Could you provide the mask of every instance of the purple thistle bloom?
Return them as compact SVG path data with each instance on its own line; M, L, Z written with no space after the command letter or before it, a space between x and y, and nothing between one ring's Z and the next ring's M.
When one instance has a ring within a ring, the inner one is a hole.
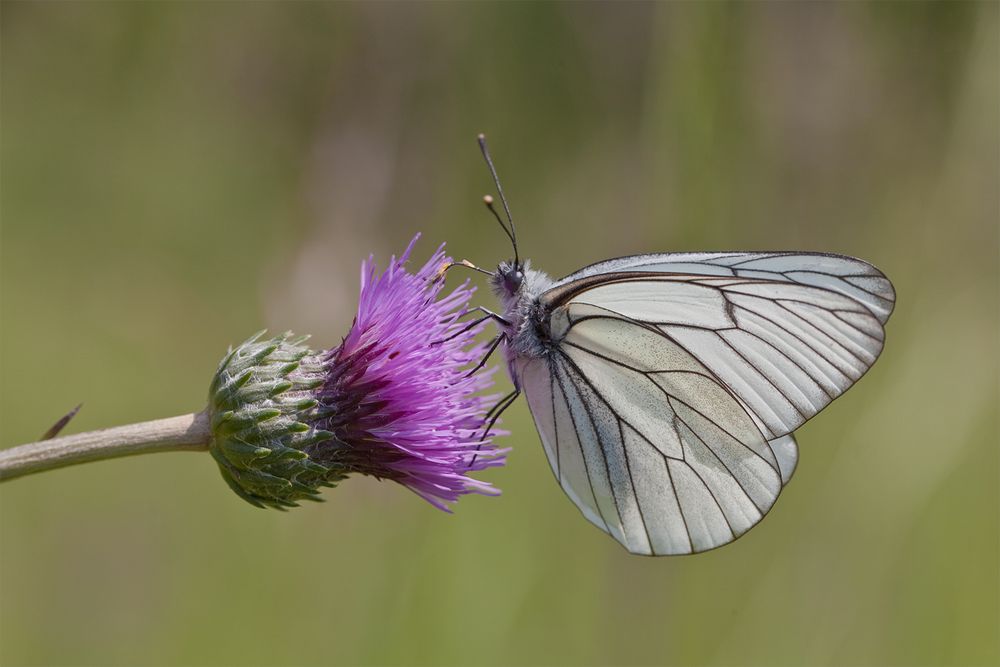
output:
M492 385L493 370L468 373L485 355L486 345L475 340L481 326L470 328L462 319L475 289L464 283L442 297L444 286L441 267L452 261L440 248L416 274L404 268L417 238L379 275L372 257L362 264L359 306L352 327L338 347L316 353L285 336L267 342L248 341L224 360L213 384L215 441L212 450L227 480L240 496L254 504L284 507L303 499L317 499L319 486L331 486L353 472L397 481L442 510L466 493L498 494L491 484L472 478L469 473L504 464L506 450L497 449L491 438L501 432L483 433L486 412L496 397L481 394Z
M504 464L504 452L496 449L489 438L482 439L484 417L494 397L480 395L492 385L492 370L468 375L469 368L483 357L485 346L474 341L478 327L465 332L459 318L466 314L474 290L465 283L438 300L444 285L439 268L452 260L443 254L443 245L415 275L404 268L417 238L380 276L371 257L362 266L358 313L351 328L341 345L326 352L327 378L318 395L320 403L331 408L331 416L318 422L320 427L333 433L339 445L318 444L310 454L317 462L336 464L354 472L397 481L442 510L467 492L498 494L490 484L469 477L468 473Z

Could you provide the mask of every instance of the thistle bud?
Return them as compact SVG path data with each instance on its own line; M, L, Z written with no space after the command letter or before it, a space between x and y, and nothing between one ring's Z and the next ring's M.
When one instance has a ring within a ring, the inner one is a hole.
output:
M304 338L292 338L290 333L264 340L260 332L227 353L215 374L209 391L209 411L213 438L209 449L219 465L225 480L238 495L256 506L289 507L304 499L316 500L320 487L332 485L345 475L311 459L306 451L309 446L332 439L334 434L316 426L322 412L315 391L324 384L324 365L320 357L303 344Z

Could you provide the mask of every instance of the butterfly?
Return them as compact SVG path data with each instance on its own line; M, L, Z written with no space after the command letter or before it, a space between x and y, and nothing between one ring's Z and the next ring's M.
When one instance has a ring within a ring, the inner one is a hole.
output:
M689 252L637 255L598 262L556 281L519 258L513 221L484 137L478 140L504 208L506 226L487 195L485 203L514 245L514 258L490 272L462 263L490 275L490 285L504 307L501 314L481 309L500 329L481 364L501 345L514 388L490 413L490 426L523 392L557 482L586 518L635 555L672 555L702 552L727 544L744 534L766 515L797 467L798 449L792 432L853 385L875 362L884 346L884 327L894 307L895 289L882 272L862 260L833 254L801 252Z

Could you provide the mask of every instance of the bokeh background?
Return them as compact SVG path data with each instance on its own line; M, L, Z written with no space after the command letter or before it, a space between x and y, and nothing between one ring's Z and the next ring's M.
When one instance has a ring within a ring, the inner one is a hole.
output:
M557 276L608 256L663 250L798 249L839 252L870 259L894 280L899 298L882 359L858 386L801 429L799 472L766 520L737 543L704 555L669 559L633 558L580 516L553 481L523 401L508 413L510 465L483 475L504 490L502 498L469 497L448 517L395 485L353 478L319 504L284 513L252 509L229 492L207 454L175 453L93 464L14 481L0 488L0 660L4 665L635 664L818 665L993 664L998 651L998 154L998 5L994 3L421 4L4 2L2 8L2 373L2 447L33 440L72 405L86 402L70 432L199 410L213 369L226 347L262 327L312 333L317 345L334 345L352 320L360 261L371 252L383 261L421 230L420 256L446 240L453 253L490 267L511 253L504 237L480 205L491 185L473 138L486 131L517 218L525 255Z

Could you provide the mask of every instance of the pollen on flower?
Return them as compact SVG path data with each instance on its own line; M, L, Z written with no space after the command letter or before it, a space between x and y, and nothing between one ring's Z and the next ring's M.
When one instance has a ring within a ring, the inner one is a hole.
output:
M474 290L465 283L444 294L443 268L452 262L440 248L415 274L405 270L415 239L398 259L394 257L380 274L372 257L363 263L358 309L353 325L339 346L324 351L284 350L280 343L248 341L263 348L229 355L237 359L259 358L262 364L275 354L280 362L267 368L285 369L285 376L270 378L267 373L225 370L225 361L218 374L228 381L212 383L217 407L212 419L221 425L212 450L233 490L252 503L273 506L294 505L298 499L316 499L319 487L332 485L353 472L399 482L442 510L466 493L497 494L498 490L470 474L504 464L505 453L491 441L500 431L483 432L486 412L497 397L482 394L491 387L494 369L468 374L486 353L486 345L476 340L481 326L469 328L464 319ZM252 409L269 414L265 420L233 419L234 391L253 396ZM267 429L285 422L297 425L279 434L269 434ZM254 387L259 381L271 382L264 390Z

